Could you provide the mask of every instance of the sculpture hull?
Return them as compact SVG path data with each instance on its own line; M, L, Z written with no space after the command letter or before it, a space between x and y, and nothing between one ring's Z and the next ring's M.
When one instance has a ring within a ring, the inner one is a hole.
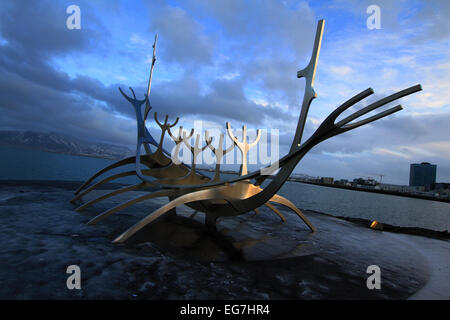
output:
M246 213L236 209L231 203L230 201L234 201L248 198L262 191L260 187L254 185L248 181L244 180L235 183L231 185L225 186L218 188L211 188L206 190L209 194L211 200L200 200L196 201L195 195L184 204L195 210L205 213L209 219L217 219L218 217L229 216L234 216ZM180 193L173 196L169 197L170 201L171 201L182 195L188 194L185 191L180 191Z

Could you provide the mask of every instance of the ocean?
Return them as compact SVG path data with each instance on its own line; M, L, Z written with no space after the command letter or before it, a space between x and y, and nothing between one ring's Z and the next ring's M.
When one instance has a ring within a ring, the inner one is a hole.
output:
M293 182L286 182L279 193L289 199L297 206L302 209L318 211L337 216L343 216L368 219L399 226L419 227L439 231L450 230L450 203L381 194L333 188ZM60 154L13 147L0 147L0 180L60 180L83 181L99 170L115 161L106 159ZM137 178L128 178L117 179L117 182L128 183L138 183ZM133 170L134 165L128 165L125 170ZM125 169L122 167L111 172L119 172Z

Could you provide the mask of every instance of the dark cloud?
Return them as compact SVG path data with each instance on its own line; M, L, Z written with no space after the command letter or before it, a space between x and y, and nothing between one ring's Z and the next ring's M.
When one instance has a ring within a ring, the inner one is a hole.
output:
M289 119L290 115L286 112L282 112L275 107L259 105L247 99L243 91L243 85L240 79L226 80L217 80L212 82L210 86L210 92L204 95L200 95L200 88L198 83L194 78L186 77L180 80L156 87L151 99L151 104L155 106L155 111L163 110L170 115L174 116L179 115L197 115L201 119L206 120L205 116L214 121L226 119L230 120L234 119L244 123L252 124L256 125L261 124L267 119L277 118L283 120Z
M422 42L433 40L448 40L450 36L450 22L449 18L450 14L450 2L446 0L431 0L427 1L423 9L419 11L413 20L414 23L425 27L422 32L415 37L415 40Z
M56 70L50 63L55 56L70 56L97 48L108 39L108 34L100 27L92 28L88 25L82 25L82 31L69 31L66 27L66 7L60 3L46 2L13 1L2 4L0 11L0 35L7 43L0 46L0 107L2 114L0 126L6 129L53 131L66 133L87 138L92 137L92 131L97 133L93 136L98 140L110 141L113 136L120 143L130 143L129 139L121 138L119 133L109 131L104 128L115 128L108 125L108 115L106 111L121 110L124 104L120 99L114 86L107 87L97 80L82 76L72 79L66 73ZM93 24L99 23L95 18L89 20ZM103 118L94 118L100 114Z
M216 23L220 26L221 39L232 38L229 42L222 41L221 48L228 49L224 52L232 62L231 68L223 68L227 70L238 70L243 81L254 83L263 91L271 93L264 96L273 96L276 102L286 104L292 108L298 107L299 93L302 89L300 82L296 77L297 70L305 67L308 62L307 59L311 52L316 29L316 19L313 11L306 2L288 1L267 1L249 2L234 0L225 2L192 0L186 5L200 18L207 19ZM274 100L268 102L273 104Z
M305 51L313 40L314 36L316 20L313 12L306 2L290 1L259 1L255 2L234 0L224 2L218 1L204 1L190 0L186 5L195 14L204 19L213 20L220 25L220 29L223 36L231 36L233 40L233 49L241 53L247 52L249 59L257 54L262 55L278 52L283 48L293 49L295 57L302 57L308 51Z
M48 1L37 1L33 2L22 0L5 2L0 9L0 33L4 39L8 40L8 45L17 51L26 53L30 62L37 62L41 59L46 59L61 54L72 53L89 50L95 42L96 46L108 36L107 29L97 30L101 27L95 17L88 19L82 19L90 22L90 24L83 24L82 30L68 30L66 27L66 20L68 16L66 13L66 7L62 2Z
M162 1L150 2L149 6L150 30L159 34L158 54L163 61L180 65L194 79L204 68L214 64L221 74L217 74L216 78L227 73L236 72L241 80L240 84L244 86L251 82L262 90L264 98L271 104L282 103L294 108L298 105L301 83L296 77L296 71L306 66L308 57L311 53L316 27L314 13L307 3L292 1L266 1L256 2L230 1L194 1L179 2L173 7ZM223 58L211 62L213 52ZM208 25L209 29L204 29L201 25Z
M212 63L212 56L214 48L214 42L209 35L206 35L201 25L190 16L189 16L185 10L179 7L172 7L161 1L157 1L148 3L150 14L150 30L157 32L159 36L163 39L158 46L158 50L162 51L164 58L167 62L173 62L178 63L186 67L195 64L200 64L204 65Z
M113 135L106 130L108 121L114 121L108 113L119 113L134 118L133 110L118 92L117 86L127 89L125 85L114 84L107 87L97 79L81 75L71 79L66 73L56 70L49 62L54 55L74 55L77 51L90 50L91 40L98 36L97 31L88 29L72 37L65 27L65 15L62 7L41 3L29 4L20 3L3 8L1 15L7 17L18 14L23 23L12 28L10 18L1 21L2 36L9 44L0 47L0 61L2 90L0 94L0 106L4 115L0 124L4 127L11 127L13 123L16 129L57 130L90 136L91 125L86 125L86 116L92 115L94 107L103 109L102 118L90 123L97 123L95 138L102 137L107 140L124 142L129 140L118 137L118 132ZM209 92L202 96L198 80L186 73L182 79L154 86L151 102L154 107L153 111L171 115L198 115L201 120L207 118L222 122L222 118L238 120L250 124L260 124L267 118L289 119L290 115L270 106L264 107L248 100L243 91L243 83L241 79L225 80L216 80L211 83ZM37 39L47 37L54 39L48 42L28 41L30 36ZM143 87L136 87L135 92L145 92ZM30 19L34 12L39 19ZM39 29L33 29L34 24L40 24ZM27 30L36 30L26 36ZM184 19L188 18L183 14Z
M376 5L380 8L381 18L381 29L399 33L407 29L415 31L415 34L408 36L412 42L420 43L432 40L446 40L450 35L450 22L448 18L450 14L450 2L447 0L430 0L413 3L406 0L395 1L389 0L334 0L333 7L338 10L348 10L359 16L363 16L365 18L358 21L365 22L369 16L366 12L368 5Z
M93 140L129 144L134 140L134 135L127 133L135 130L133 123L129 124L117 121L108 116L109 110L104 110L95 99L88 96L59 91L22 78L14 74L1 73L0 78L0 109L2 114L0 125L1 129L18 130L32 130L48 132L58 132L67 134L87 140Z

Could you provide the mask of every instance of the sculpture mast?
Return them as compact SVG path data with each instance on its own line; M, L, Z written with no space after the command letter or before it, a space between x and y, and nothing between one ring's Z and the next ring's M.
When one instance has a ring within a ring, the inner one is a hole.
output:
M152 64L151 66L149 79L147 91L147 96L150 97L151 86L152 78L153 71L156 60L156 52L157 38L157 34L155 34L155 38L153 46L153 51ZM150 106L148 101L147 100L144 116L144 120L146 120L149 112L150 110Z
M151 66L149 79L148 83L147 94L146 105L144 113L144 123L147 118L149 112L151 108L150 107L149 100L151 88L152 76L154 67L156 60L156 50L157 38L157 34L155 34L155 40L153 46L153 53L152 62ZM146 144L144 144L144 148L146 152L146 153L150 155L151 153L150 147Z

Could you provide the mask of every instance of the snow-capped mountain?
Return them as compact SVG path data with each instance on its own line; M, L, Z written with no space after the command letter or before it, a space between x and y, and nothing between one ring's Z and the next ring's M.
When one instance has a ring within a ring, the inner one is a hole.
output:
M76 155L96 157L110 159L119 159L133 155L133 151L127 147L101 143L83 141L76 138L56 133L48 133L28 131L0 131L0 145L7 146L11 146L24 147L36 149L49 152L62 153Z

